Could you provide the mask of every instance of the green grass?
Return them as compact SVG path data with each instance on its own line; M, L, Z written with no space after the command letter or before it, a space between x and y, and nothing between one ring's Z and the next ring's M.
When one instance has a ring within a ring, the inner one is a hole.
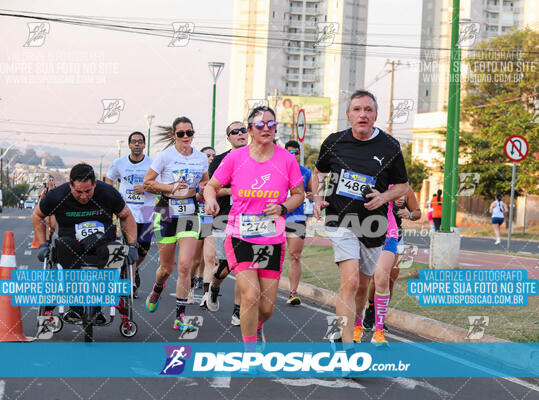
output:
M489 325L486 329L485 334L516 342L539 342L539 336L539 296L529 296L527 307L431 307L419 306L417 299L407 294L407 282L410 278L409 273L416 273L421 269L429 268L426 264L414 262L410 269L401 269L400 275L395 283L393 296L391 302L391 307L430 318L463 328L468 329L468 316L489 316ZM333 261L333 252L331 247L306 246L302 255L302 274L301 281L329 290L338 291L339 285L339 274L337 266ZM288 276L289 261L288 254L283 268L284 276Z

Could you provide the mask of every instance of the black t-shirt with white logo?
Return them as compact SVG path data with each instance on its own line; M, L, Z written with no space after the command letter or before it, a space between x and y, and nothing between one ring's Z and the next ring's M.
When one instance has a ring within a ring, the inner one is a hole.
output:
M109 240L115 240L116 236L116 229L112 222L113 215L121 212L125 206L125 202L118 191L110 185L100 181L97 181L93 196L87 204L81 204L72 195L69 183L65 183L49 191L39 203L40 210L47 216L54 215L56 218L59 236L65 236L74 237L80 240L93 233L100 232L104 234L104 239Z
M390 184L406 183L408 181L406 169L399 142L388 134L378 129L369 140L362 141L355 138L350 129L330 134L322 144L316 167L320 172L331 173L331 180L326 195L326 199L330 204L326 210L326 226L345 226L350 228L367 247L374 247L381 246L384 242L387 229L387 204L372 211L367 210L364 206L365 201L361 195L361 188L367 184L380 192L385 192Z
M225 196L221 197L217 197L217 201L219 206L219 211L218 216L228 215L232 206L231 201L231 196ZM209 177L211 178L223 160L232 150L228 150L228 151L221 154L215 156L208 169ZM223 187L230 188L230 184Z

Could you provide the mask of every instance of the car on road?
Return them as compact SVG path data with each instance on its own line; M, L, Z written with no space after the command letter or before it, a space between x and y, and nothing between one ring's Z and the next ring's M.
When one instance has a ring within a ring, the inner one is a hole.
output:
M36 204L34 200L29 199L24 201L24 209L33 209L35 205Z

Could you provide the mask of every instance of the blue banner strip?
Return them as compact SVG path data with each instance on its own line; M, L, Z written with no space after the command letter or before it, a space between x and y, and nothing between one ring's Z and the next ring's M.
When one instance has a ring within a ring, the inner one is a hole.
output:
M219 376L242 377L310 377L325 378L346 376L353 377L539 377L539 343L391 343L389 348L378 348L368 343L356 344L347 349L335 349L330 343L267 343L264 353L244 353L244 343L35 343L1 343L0 377L214 377Z

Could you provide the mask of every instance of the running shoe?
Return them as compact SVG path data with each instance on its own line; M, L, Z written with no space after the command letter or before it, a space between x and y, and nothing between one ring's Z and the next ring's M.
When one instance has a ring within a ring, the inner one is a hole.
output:
M203 309L207 309L207 303L209 296L209 292L205 292L202 297L201 304L200 302L200 307Z
M133 294L133 298L136 299L138 298L138 287L135 285L133 285L132 288Z
M82 311L81 309L79 314L79 310L75 310L71 307L63 316L63 320L66 322L73 324L81 324L82 322L81 315Z
M257 330L257 338L256 351L259 352L263 352L265 349L266 341L264 333L263 328L259 330Z
M236 326L240 326L240 315L239 310L234 310L234 312L232 314L231 321L231 325Z
M210 283L209 292L208 290L209 295L206 302L206 305L209 311L213 312L217 312L219 308L219 298L218 300L219 293L219 289L218 287L216 292L212 290L212 286Z
M175 319L174 326L173 324L173 329L185 331L190 332L197 330L194 326L186 322L185 314L181 313L179 317Z
M160 293L158 293L154 290L152 289L146 300L146 309L150 312L154 312L158 309ZM164 287L163 285L163 291L164 289L165 285Z
M301 301L298 295L297 294L296 290L292 290L290 293L289 298L286 302L287 304L292 305L300 305L301 303Z
M500 239L496 239L495 241L495 245L497 245L501 243L501 240Z
M194 299L195 292L195 288L193 287L189 289L189 291L187 299L187 303L190 304L194 304L195 298Z
M356 326L354 326L354 330L353 341L356 343L360 343L362 338L363 331L363 327L358 325Z
M375 313L375 309L374 305L369 305L369 306L365 311L363 318L362 325L363 323L363 328L367 331L372 331L374 327Z
M385 332L379 329L374 332L374 333L372 337L371 342L377 346L383 346L388 347L389 345L388 341L385 338Z

